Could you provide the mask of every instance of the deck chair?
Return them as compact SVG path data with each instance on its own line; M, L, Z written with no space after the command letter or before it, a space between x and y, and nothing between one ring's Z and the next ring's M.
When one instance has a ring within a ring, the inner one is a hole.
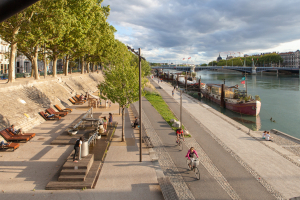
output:
M7 141L13 141L18 142L23 141L21 142L26 142L31 139L29 138L31 137L21 135L17 135L11 136L5 129L1 131L0 130L0 135Z
M82 102L74 101L74 99L70 98L69 97L69 101L73 104L76 105L80 105L84 103Z
M60 112L72 112L73 109L69 108L61 109L62 108L58 105L54 105L55 108Z
M81 100L80 97L82 95L76 95L75 97L77 101L81 101L86 102L86 100ZM73 98L74 98L74 97L73 96Z
M57 120L61 119L61 117L57 115L54 116L49 118L45 116L45 112L41 111L43 112L39 112L39 113L46 121L51 120Z
M85 103L85 100L80 100L75 97L72 97L75 102L80 102Z
M1 146L0 144L0 150L12 150L13 151L17 149L20 145L21 144L15 143L11 143L8 145ZM0 142L3 141L6 143L9 143L7 141L2 138L0 138Z
M54 112L56 111L52 108L49 108L45 110L50 114L52 114L61 116L65 116L69 113L67 112Z
M34 133L25 133L22 135L20 136L26 136L30 137L30 139L34 137L36 134ZM12 136L16 135L11 131L11 129L10 128L6 128L5 130Z

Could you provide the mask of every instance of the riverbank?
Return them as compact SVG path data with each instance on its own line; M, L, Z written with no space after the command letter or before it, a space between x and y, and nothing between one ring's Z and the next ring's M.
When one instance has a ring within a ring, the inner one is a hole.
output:
M251 174L256 178L258 182L264 186L269 191L279 198L278 194L281 194L283 198L290 198L300 196L300 190L299 186L300 180L300 169L299 171L300 158L297 154L287 150L287 148L293 147L289 140L279 140L274 137L278 136L273 134L274 138L274 142L269 142L261 139L261 131L252 131L248 128L244 126L204 104L187 95L183 95L183 108L189 113L191 117L197 120L223 148L227 151ZM174 89L168 83L160 83L159 87L163 89L169 96L171 99L171 91ZM173 104L169 104L174 113L178 114L178 107ZM177 91L174 96L175 101L179 104L179 95ZM194 138L196 133L190 130L189 131ZM188 122L183 120L183 124L189 129L187 125ZM296 143L294 148L298 148ZM152 84L156 84L155 80Z

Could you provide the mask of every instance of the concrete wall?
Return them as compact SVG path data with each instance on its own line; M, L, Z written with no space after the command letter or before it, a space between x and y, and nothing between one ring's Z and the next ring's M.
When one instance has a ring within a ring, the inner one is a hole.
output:
M56 104L60 105L62 108L67 107L72 105L68 99L77 94L84 94L88 91L97 91L97 86L99 82L104 80L102 73L92 73L88 74L73 74L67 77L61 76L56 78L48 77L37 81L24 79L12 84L2 84L0 87L0 95L1 99L0 104L0 128L1 130L14 124L18 128L22 128L25 132L45 121L39 114L40 111L45 111L46 108L52 107Z

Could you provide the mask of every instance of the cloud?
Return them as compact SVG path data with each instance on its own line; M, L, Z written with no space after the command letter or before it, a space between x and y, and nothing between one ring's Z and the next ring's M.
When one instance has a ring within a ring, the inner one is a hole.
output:
M295 45L290 45L296 40L300 39L299 19L300 13L298 9L299 0L290 1L274 0L270 2L269 0L252 1L248 0L229 0L225 1L221 0L188 0L184 1L180 0L129 0L125 1L117 0L105 0L101 5L110 5L112 11L107 21L117 28L116 38L127 44L129 44L135 48L141 48L147 60L154 62L164 62L168 60L172 62L180 62L185 57L197 58L197 62L205 62L216 58L220 52L225 52L231 51L246 53L244 54L267 52L273 49L288 51L295 51ZM223 53L223 57L227 55Z

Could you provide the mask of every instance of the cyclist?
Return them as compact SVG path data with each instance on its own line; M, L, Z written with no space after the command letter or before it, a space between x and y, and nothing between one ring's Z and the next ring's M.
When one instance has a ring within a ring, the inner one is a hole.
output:
M184 157L187 157L188 161L189 160L189 164L188 164L190 168L192 168L191 165L191 159L189 159L195 157L194 156L195 154L198 159L198 155L195 149L193 148L195 147L191 147L188 151L186 156Z
M179 138L182 137L184 142L183 132L184 131L180 128L176 130L177 139L176 142L177 144L179 142Z

